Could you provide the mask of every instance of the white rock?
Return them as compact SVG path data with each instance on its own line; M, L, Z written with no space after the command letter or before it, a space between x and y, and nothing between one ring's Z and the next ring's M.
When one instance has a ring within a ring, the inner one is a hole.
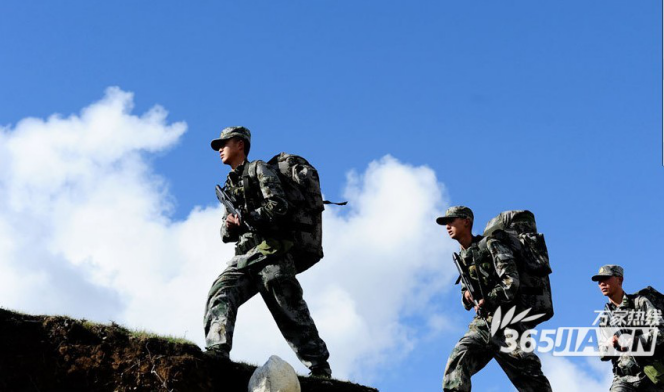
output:
M248 392L301 392L300 384L296 373L292 366L277 356L273 354L263 366L257 368L250 379L248 387Z

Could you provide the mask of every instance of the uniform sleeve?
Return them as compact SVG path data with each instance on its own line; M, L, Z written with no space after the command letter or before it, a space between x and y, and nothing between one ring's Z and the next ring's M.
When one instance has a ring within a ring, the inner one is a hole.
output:
M510 302L514 300L519 286L519 276L515 260L511 250L496 239L490 238L487 242L487 246L491 254L496 272L498 277L498 284L489 291L485 296L491 304L497 306L504 303Z
M612 336L611 328L610 330L609 325L609 319L611 314L611 310L606 303L601 316L598 324L599 332L603 338L600 342L599 347L599 357L601 361L608 361L612 359L616 358L616 356L608 354L611 349L612 351L612 347L608 345Z
M468 302L465 298L465 294L468 289L465 283L464 284L464 280L459 277L460 282L461 286L461 302L463 306L466 310L470 310L474 307L474 303L470 302Z
M465 293L467 290L467 289L463 283L462 281L461 298L461 300L462 304L466 310L469 310L474 307L474 304L470 302L466 301L465 297Z
M237 228L233 229L228 229L226 225L226 219L229 215L228 211L225 211L222 222L221 226L220 231L222 242L227 243L235 242L239 240L239 233Z
M286 215L288 208L287 200L280 180L276 172L262 161L256 161L256 175L262 198L260 205L254 210L249 212L249 219L257 228L270 229L277 229L279 220Z

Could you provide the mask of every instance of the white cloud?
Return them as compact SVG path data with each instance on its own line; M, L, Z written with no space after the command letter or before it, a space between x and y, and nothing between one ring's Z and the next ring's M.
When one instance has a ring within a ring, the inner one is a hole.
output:
M579 358L574 360L563 357L555 357L551 355L539 355L543 365L543 371L549 380L554 391L577 392L603 392L609 389L613 375L610 363L601 362L597 357Z
M167 123L165 110L157 106L140 116L131 113L133 95L111 87L101 101L91 104L78 115L22 120L13 128L0 129L0 196L5 201L0 207L0 306L36 313L61 313L103 321L114 320L135 327L187 337L203 345L202 321L204 302L210 285L232 254L232 245L222 245L217 234L222 210L220 206L195 208L184 221L171 220L172 206L166 180L153 172L146 155L174 146L187 127L182 123ZM453 266L448 260L453 245L433 219L446 207L445 191L430 168L410 166L388 156L371 163L364 173L350 173L346 193L348 207L331 207L325 212L325 259L300 277L312 314L330 350L334 375L366 380L379 366L404 358L420 340L447 328L445 317L433 300L451 281ZM232 357L259 363L276 353L295 365L295 357L281 336L259 296L240 308Z

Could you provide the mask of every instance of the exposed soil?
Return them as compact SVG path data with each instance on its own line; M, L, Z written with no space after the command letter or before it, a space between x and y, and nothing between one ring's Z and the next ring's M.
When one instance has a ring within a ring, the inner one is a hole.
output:
M176 342L165 338L137 335L118 325L101 325L59 316L31 316L0 309L0 391L183 391L188 392L207 391L246 392L249 379L255 370L255 366L219 360L203 353L198 346L191 343ZM346 382L305 377L300 377L302 392L377 392L376 389Z

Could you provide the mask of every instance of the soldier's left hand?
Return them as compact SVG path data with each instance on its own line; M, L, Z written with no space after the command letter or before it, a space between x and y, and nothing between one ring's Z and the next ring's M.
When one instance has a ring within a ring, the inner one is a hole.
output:
M226 219L226 227L230 229L234 227L239 227L241 222L238 216L233 214L229 214Z
M478 306L477 304L474 308L476 312L480 312L480 307L481 309L484 305L485 301L486 300L482 299L478 301Z

